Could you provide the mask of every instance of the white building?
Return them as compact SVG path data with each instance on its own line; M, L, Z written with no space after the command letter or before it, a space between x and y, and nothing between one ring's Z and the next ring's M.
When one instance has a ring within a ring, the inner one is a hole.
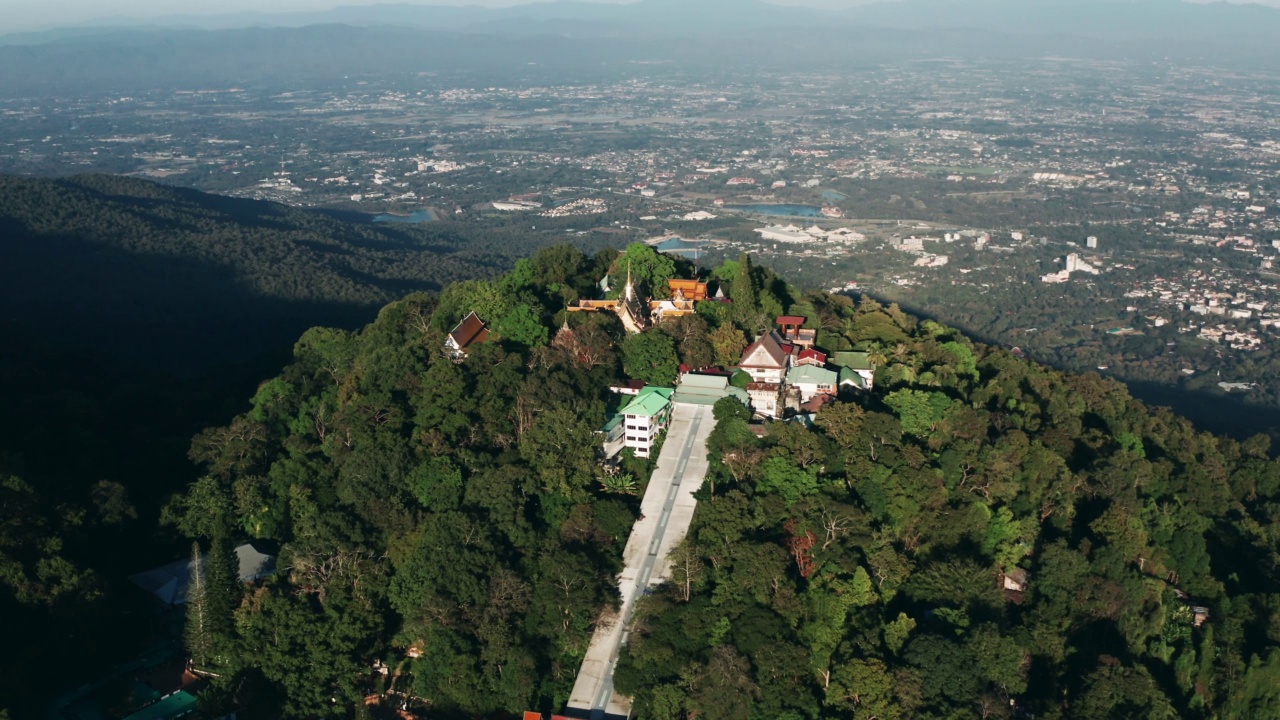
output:
M1041 277L1043 283L1062 283L1067 282L1072 274L1077 272L1097 275L1100 271L1098 268L1081 259L1079 255L1075 253L1070 253L1064 259L1064 269Z
M822 367L811 365L805 365L791 368L787 374L787 382L790 387L798 391L800 403L807 403L819 394L833 395L838 392L839 377L837 372Z
M624 436L624 447L633 449L637 457L648 458L659 435L669 424L671 415L673 389L661 387L644 387L634 399L618 412L623 418Z
M496 201L491 204L495 210L507 212L525 211L537 209L541 207L541 203L521 201Z
M1065 257L1065 268L1068 273L1081 272L1095 275L1100 273L1099 269L1085 261L1077 253L1071 253Z
M780 397L789 364L790 357L777 334L772 331L751 344L744 352L739 368L750 375L752 382L748 384L747 389L753 408L756 413L769 417L776 417L780 409Z
M682 218L682 220L689 221L702 221L716 219L717 215L704 211L697 211L685 214Z
M755 229L754 232L760 234L763 240L770 241L792 243L805 243L814 240L813 236L794 225L783 226L779 225L772 225L764 228Z
M926 254L916 260L912 266L919 267L933 268L945 266L949 263L949 256L941 255L943 256Z

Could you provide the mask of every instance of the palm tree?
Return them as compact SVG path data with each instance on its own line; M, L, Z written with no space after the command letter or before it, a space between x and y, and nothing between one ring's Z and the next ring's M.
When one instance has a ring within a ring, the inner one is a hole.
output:
M637 484L634 476L626 473L618 473L616 474L607 474L600 479L602 487L606 492L625 495L637 495Z
M848 340L851 346L855 346L858 340L856 328L856 319L852 317L844 318L840 331L843 336Z

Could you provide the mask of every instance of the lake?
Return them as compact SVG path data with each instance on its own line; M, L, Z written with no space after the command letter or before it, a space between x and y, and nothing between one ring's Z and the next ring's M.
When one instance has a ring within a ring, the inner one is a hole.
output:
M822 217L820 207L794 204L751 204L749 205L726 205L725 208L745 212L765 215L814 218Z
M660 242L653 246L655 250L660 252L683 256L691 257L695 255L705 246L705 242L689 241L679 237L671 237Z
M428 222L432 222L437 220L430 210L421 210L407 215L387 214L378 215L373 218L374 222L389 223L397 223L414 224Z

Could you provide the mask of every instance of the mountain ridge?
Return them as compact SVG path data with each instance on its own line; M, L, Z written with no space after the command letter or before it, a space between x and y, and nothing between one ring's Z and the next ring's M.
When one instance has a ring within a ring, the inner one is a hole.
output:
M1254 4L1192 3L1181 0L1084 0L1075 3L1062 0L980 0L973 2L954 0L893 0L866 3L839 10L827 10L801 5L780 6L761 0L689 2L674 0L641 0L629 3L594 3L577 0L554 0L498 8L402 3L381 3L363 6L339 6L323 11L291 12L244 12L200 15L178 14L147 18L114 17L77 23L44 31L0 35L0 43L35 43L106 29L233 29L338 24L367 27L396 26L459 32L482 32L518 21L585 21L607 25L625 24L631 30L672 30L681 23L705 23L707 27L678 27L679 31L701 35L781 27L800 27L820 20L824 25L905 28L966 29L995 27L999 22L1011 30L1045 32L1066 30L1092 36L1115 37L1147 27L1180 34L1205 34L1207 29L1255 34L1280 27L1280 9ZM1258 28L1258 22L1274 27Z
M1280 34L1280 10L1258 6L1200 5L1169 0L1111 3L1094 0L1083 6L1054 1L1032 4L1002 0L972 4L943 0L916 0L868 5L841 12L820 12L756 2L738 11L675 3L654 5L652 1L630 5L594 5L587 3L540 3L499 10L397 5L337 9L327 14L280 16L234 16L241 27L219 27L213 20L168 26L155 19L140 27L123 24L0 37L0 94L22 97L58 92L121 91L254 84L275 86L328 81L343 77L432 72L497 73L509 82L513 72L533 83L634 76L636 62L663 61L682 71L717 71L727 66L776 71L846 70L853 65L945 57L1004 61L1053 56L1101 60L1201 64L1247 70L1280 65L1280 48L1271 39ZM646 72L669 72L646 65Z

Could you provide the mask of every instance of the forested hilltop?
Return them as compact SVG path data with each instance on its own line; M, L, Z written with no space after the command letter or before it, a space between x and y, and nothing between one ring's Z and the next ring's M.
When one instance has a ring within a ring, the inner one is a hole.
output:
M701 302L696 313L629 336L611 313L562 313L578 297L593 297L598 278L632 271L653 289L693 269L640 246L589 258L567 245L544 250L499 280L458 284L390 304L360 333L315 328L303 335L285 372L261 385L248 412L195 438L191 454L207 475L169 505L165 517L214 558L245 538L278 540L281 572L261 586L242 587L210 575L207 592L188 614L188 645L196 665L220 675L203 699L209 713L238 707L242 717L377 716L366 696L396 692L428 717L471 717L563 707L594 622L617 601L613 577L652 465L630 457L613 476L596 464L596 433L616 405L608 385L632 378L667 384L680 364L730 366L779 313L803 316L824 351L865 350L878 366L874 391L844 395L807 423L777 421L753 427L747 411L732 397L717 404L711 468L688 542L676 553L672 581L645 600L615 678L642 718L1259 718L1280 716L1279 470L1266 438L1238 442L1201 433L1180 417L1137 403L1116 381L1055 372L875 301L799 293L743 257L711 274L733 302ZM473 310L493 333L458 363L445 348L446 333Z

